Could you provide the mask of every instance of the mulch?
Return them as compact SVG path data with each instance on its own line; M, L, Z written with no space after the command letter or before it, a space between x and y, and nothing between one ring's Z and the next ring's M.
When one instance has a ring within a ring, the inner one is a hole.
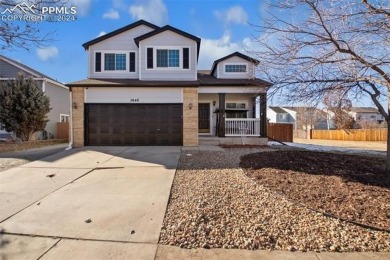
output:
M366 156L307 151L279 151L275 152L263 152L242 156L240 164L247 176L255 180L256 182L274 192L281 194L291 200L321 211L346 219L368 225L389 230L390 226L390 173L385 168L385 159Z
M52 145L57 144L64 143L68 142L66 140L56 139L53 139L49 140L39 140L22 142L16 143L18 142L10 142L0 143L0 153L10 152L19 151L30 149L43 147Z

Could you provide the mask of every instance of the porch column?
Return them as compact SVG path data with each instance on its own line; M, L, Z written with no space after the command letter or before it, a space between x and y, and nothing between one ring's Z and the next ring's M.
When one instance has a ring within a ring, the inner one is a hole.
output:
M261 93L260 96L260 137L267 137L267 93Z
M219 93L219 116L218 133L218 137L225 137L225 93Z

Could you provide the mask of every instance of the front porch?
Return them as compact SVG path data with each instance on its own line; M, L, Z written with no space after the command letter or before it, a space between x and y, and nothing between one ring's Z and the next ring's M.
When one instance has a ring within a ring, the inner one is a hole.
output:
M235 93L199 93L198 100L198 124L199 144L207 145L234 144L240 145L244 144L261 145L266 145L268 140L266 130L266 93L262 92L242 93L238 93L237 88Z

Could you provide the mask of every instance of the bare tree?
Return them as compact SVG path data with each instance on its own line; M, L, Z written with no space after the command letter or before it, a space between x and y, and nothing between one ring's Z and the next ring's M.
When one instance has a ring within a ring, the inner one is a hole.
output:
M16 0L2 0L0 3L0 50L23 49L29 50L32 47L42 47L49 42L54 40L53 37L54 31L46 32L41 30L40 23L44 22L48 22L47 20L43 21L35 21L15 20L11 19L11 15L23 16L27 14L34 15L40 11L43 6L69 6L69 1L61 0L26 0L22 1ZM6 10L12 10L12 14ZM50 22L55 22L55 20L50 20ZM20 8L14 8L16 7L22 7Z
M389 99L390 81L390 10L389 0L347 0L343 1L335 0L279 0L270 5L271 10L258 28L263 36L257 41L261 46L256 53L261 62L259 67L263 77L274 84L273 93L278 93L288 101L304 101L321 102L326 94L340 88L344 90L346 95L353 100L358 100L365 96L369 96L389 125L390 120L389 111L390 101L386 109L380 102ZM390 129L387 144L387 169L390 170Z

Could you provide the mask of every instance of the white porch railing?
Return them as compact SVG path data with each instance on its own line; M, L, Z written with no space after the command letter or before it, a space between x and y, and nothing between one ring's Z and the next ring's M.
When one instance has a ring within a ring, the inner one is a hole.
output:
M225 136L260 136L260 119L254 118L226 118L225 121Z

